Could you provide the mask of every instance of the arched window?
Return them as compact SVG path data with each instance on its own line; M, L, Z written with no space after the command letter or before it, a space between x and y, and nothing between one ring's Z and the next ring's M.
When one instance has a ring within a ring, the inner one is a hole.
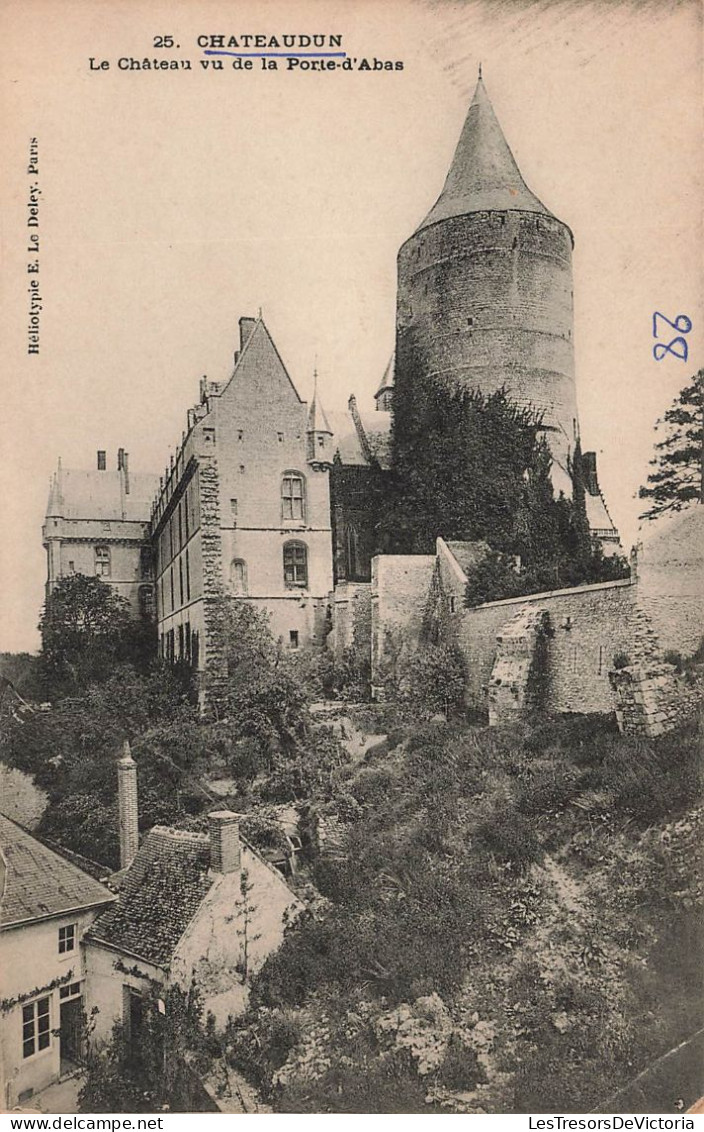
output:
M95 575L104 577L109 576L111 572L110 553L110 548L103 546L95 546Z
M232 559L230 570L230 590L233 595L247 595L247 570L245 560L238 558Z
M282 520L305 520L305 496L303 476L297 472L286 472L282 478Z
M286 587L308 587L307 546L301 542L288 542L284 544L283 551L284 580Z

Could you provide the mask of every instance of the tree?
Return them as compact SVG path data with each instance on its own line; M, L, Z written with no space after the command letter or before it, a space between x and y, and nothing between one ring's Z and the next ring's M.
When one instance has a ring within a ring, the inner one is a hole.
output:
M678 511L694 502L704 502L704 369L700 369L689 385L683 389L663 417L656 422L656 434L663 437L655 443L655 456L650 462L654 470L649 474L647 485L640 488L639 497L649 501L649 506L640 518L652 519L668 511Z
M436 538L487 542L496 554L520 560L522 576L531 578L531 589L554 589L600 579L601 558L592 546L586 512L581 452L578 443L569 468L573 485L572 499L553 494L552 461L541 414L530 407L520 407L505 388L488 395L476 390L441 385L425 376L422 358L416 357L411 344L399 375L405 385L394 416L392 440L392 471L376 488L373 504L377 517L377 553L433 554Z
M203 1090L192 1086L191 1070L197 1074L203 1074L220 1051L211 1026L203 1022L203 1005L197 988L194 982L187 992L175 985L166 991L155 984L142 996L141 1022L138 1033L131 1035L128 1023L116 1022L110 1041L102 1049L89 1045L86 1080L79 1094L79 1112L103 1112L204 1111L199 1103Z
M40 664L50 697L74 693L108 677L118 660L131 660L141 665L148 657L153 630L131 620L127 601L118 595L113 588L97 577L75 574L60 579L45 601L39 627L42 637Z

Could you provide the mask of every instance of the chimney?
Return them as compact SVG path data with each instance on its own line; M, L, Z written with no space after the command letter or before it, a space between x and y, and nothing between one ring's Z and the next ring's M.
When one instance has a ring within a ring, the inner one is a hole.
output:
M217 811L208 814L210 847L210 867L213 872L225 874L240 870L241 858L241 848L239 834L239 816L231 811Z
M120 869L127 869L137 853L138 845L138 812L137 767L131 755L129 743L125 741L123 748L123 757L118 760L118 807L120 850Z
M97 450L97 470L102 471L106 470L106 450Z

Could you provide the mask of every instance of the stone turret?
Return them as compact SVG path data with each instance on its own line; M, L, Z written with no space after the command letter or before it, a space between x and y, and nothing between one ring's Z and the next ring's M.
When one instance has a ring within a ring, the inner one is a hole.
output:
M393 353L385 370L378 388L375 394L376 408L379 411L392 411L393 407L393 397L395 378L395 353Z
M333 453L332 442L333 434L320 399L317 387L317 370L314 375L315 382L313 398L310 404L307 421L306 431L307 437L307 460L311 465L324 467L332 464Z
M527 188L499 124L480 76L446 180L437 202L398 254L395 397L422 398L422 390L409 391L409 382L435 383L492 392L505 385L516 402L543 410L548 439L555 462L553 478L557 486L572 493L566 469L578 435L573 349L572 232Z

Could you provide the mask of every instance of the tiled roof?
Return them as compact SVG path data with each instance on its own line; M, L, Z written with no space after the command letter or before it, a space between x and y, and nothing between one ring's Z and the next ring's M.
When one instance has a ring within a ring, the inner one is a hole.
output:
M0 928L59 914L112 901L114 897L102 884L50 849L5 815L0 814Z
M137 521L147 523L150 517L152 504L159 490L159 476L137 473L129 473L129 493L123 492L122 475L118 470L110 471L62 469L57 475L53 485L47 513L67 519L97 519L107 521Z
M209 841L207 835L154 826L146 837L124 878L118 902L100 916L88 933L90 937L140 957L158 966L168 965L181 937L213 884L213 876L209 874Z

